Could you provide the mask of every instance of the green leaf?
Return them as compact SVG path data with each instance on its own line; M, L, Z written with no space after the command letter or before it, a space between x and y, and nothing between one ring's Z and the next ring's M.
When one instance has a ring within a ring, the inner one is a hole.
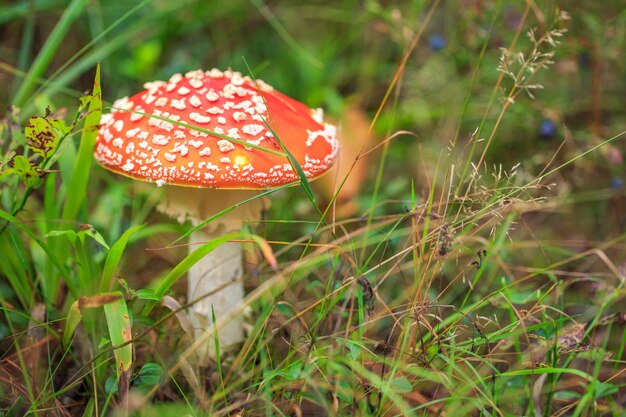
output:
M346 346L349 350L348 355L351 359L355 361L358 360L359 356L360 356L363 350L362 346L355 342L350 340L345 340Z
M106 346L112 342L107 338L103 336L100 340L98 344L98 348L100 349Z
M100 81L100 67L98 64L96 71L93 90L89 102L88 112L84 122L78 153L67 188L68 192L66 202L63 210L62 219L68 221L75 220L81 207L86 200L88 182L92 165L93 155L102 109Z
M43 184L43 181L41 173L24 155L18 155L13 158L13 164L12 171L6 170L10 173L14 173L21 177L22 180L27 187L36 188L42 184Z
M613 384L604 382L597 382L595 380L593 384L595 393L594 398L598 399L617 393L619 390L617 386Z
M75 301L71 306L65 324L62 340L63 346L68 346L71 338L76 328L82 319L82 314L79 307L79 302Z
M31 164L29 160L25 156L21 155L17 155L13 160L13 167L16 172L20 174L27 171L31 169Z
M15 152L14 151L10 151L8 152L0 158L0 172L6 167L13 158L15 156Z
M114 243L109 252L106 259L102 275L102 278L100 287L101 291L108 291L112 289L113 280L115 272L117 269L129 239L134 233L142 229L145 225L137 225L139 226L134 226L126 230L118 240Z
M72 230L52 230L43 235L46 237L51 237L66 236L73 245L77 237L77 233Z
M155 363L145 363L141 368L137 376L133 382L133 386L140 387L144 387L151 388L159 383L162 377L163 373L163 368L159 364Z
M105 382L105 391L107 395L117 394L118 390L118 380L112 376L109 376Z
M578 399L581 397L581 394L575 391L567 390L561 390L563 391L559 391L554 394L554 399L562 401L570 401Z
M94 229L92 225L82 225L81 229L76 235L83 240L84 240L85 235L93 239L99 244L108 250L110 249L106 242L100 233Z
M47 158L57 147L61 137L67 134L70 129L63 120L37 116L31 117L25 128L26 143L31 150L43 158Z
M68 346L71 336L82 319L82 309L89 309L98 308L123 299L121 293L117 294L113 293L104 293L91 296L82 296L71 305L66 321L62 341L64 346ZM54 231L56 236L66 234L64 231ZM101 340L99 347L101 347L109 342L107 338L103 343Z
M111 342L113 346L116 365L116 369L118 380L124 372L129 371L132 364L133 346L131 342L132 338L129 312L126 303L120 291L109 293L109 295L119 295L120 298L111 303L104 305L104 309Z
M412 385L409 380L405 377L399 377L397 378L396 378L391 381L391 385L396 392L403 394L411 392L413 389Z
M149 289L140 289L135 292L135 293L138 299L141 300L148 300L161 301L162 297L154 292L153 290Z

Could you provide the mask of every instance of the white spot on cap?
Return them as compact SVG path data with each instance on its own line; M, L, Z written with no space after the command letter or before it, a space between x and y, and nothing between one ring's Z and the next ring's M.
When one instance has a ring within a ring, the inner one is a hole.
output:
M198 96L194 95L192 97L191 95L189 102L192 106L197 108L201 106L202 104L202 102Z
M120 148L122 147L124 142L123 139L119 138L115 138L112 143L113 145L114 146Z
M253 105L251 101L249 100L245 100L235 106L235 108L240 109L248 109Z
M231 151L235 149L235 147L230 141L226 140L219 140L218 142L217 140L217 144L220 150L220 151L225 153Z
M134 165L133 163L129 161L124 166L123 164L122 169L126 172L128 172L134 169Z
M215 92L213 91L209 91L206 95L207 100L211 102L215 102L215 101L219 100L220 96Z
M183 79L183 75L179 73L175 73L177 74L173 74L168 81L170 82L168 83L173 83L175 84L179 82Z
M202 124L206 124L210 122L212 117L208 116L204 116L199 113L195 112L193 112L189 114L189 118L193 121Z
M136 111L140 113L131 113L130 118L131 121L137 121L143 118L143 114L144 110L142 107L138 106L137 106L135 110Z
M209 134L198 130L194 128L190 128L192 129L189 129L189 134L192 136L200 138L205 138L209 136Z
M113 115L109 113L105 114L104 113L101 117L100 122L101 125L108 125L113 122Z
M197 149L204 143L203 141L189 140L188 143L193 147Z
M245 113L241 112L234 112L233 114L233 118L234 120L239 122L244 120L248 117L247 116Z
M113 106L114 108L118 108L127 110L132 108L134 103L130 102L129 103L128 97L124 97L114 101Z
M152 142L157 145L161 145L163 146L168 144L169 143L169 139L164 135L155 134L154 136L153 134Z
M162 179L158 179L157 181L156 179L156 184L159 188L160 187L166 184L166 181Z
M131 138L135 137L141 130L140 128L133 128L135 129L131 129L126 132L126 137Z
M165 153L164 156L166 160L170 162L174 162L176 159L176 155L169 153Z
M177 90L178 94L182 95L186 95L190 93L191 91L190 89L184 86L182 86Z
M172 99L171 106L173 108L179 110L184 110L186 109L185 98L183 98L179 100L175 99Z
M240 86L243 85L244 81L244 80L241 74L237 72L234 72L231 79L231 83L236 86Z
M192 71L188 71L185 75L185 78L192 79L200 79L204 78L205 74L202 70L190 70Z
M122 131L124 126L124 122L122 120L118 120L114 123L113 127L116 131L120 132Z
M244 133L250 135L255 136L264 130L264 126L259 124L247 124L242 127L243 134Z
M219 172L221 169L216 165L210 162L207 162L206 165L206 169L211 170L215 172ZM230 159L228 158L224 158L227 159L230 161Z
M229 130L228 128L228 133L227 135L232 138L239 139L240 137L238 128L230 128Z
M145 89L150 90L156 90L166 84L165 83L164 81L157 80L159 81L148 82L144 83L143 86Z
M226 118L221 116L217 118L219 124L226 124Z
M323 110L322 108L319 108L315 109L311 109L311 116L317 123L322 124L323 124Z
M218 114L223 114L224 112L221 108L217 107L214 106L206 110L207 113L215 115Z
M211 149L209 147L205 147L199 152L199 156L210 156L211 154Z
M180 143L176 143L174 147L171 152L173 153L178 152L183 156L187 155L189 151L188 147L185 145Z
M202 87L203 85L203 81L202 83L201 79L193 78L189 80L189 83L193 88L198 89Z
M168 98L166 97L159 97L155 102L155 106L158 107L162 107L166 106L168 102Z
M224 75L225 74L221 71L215 68L214 68L207 72L207 75L212 78L222 78Z

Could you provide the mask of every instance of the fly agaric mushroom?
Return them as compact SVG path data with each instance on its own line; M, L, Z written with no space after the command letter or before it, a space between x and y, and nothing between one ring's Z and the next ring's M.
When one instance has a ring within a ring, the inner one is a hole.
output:
M103 115L95 149L95 158L103 167L125 176L167 187L160 209L183 222L187 218L196 224L253 195L256 191L284 185L300 179L284 151L289 150L307 177L312 179L322 174L334 163L338 150L335 126L323 122L322 109L314 110L278 92L260 80L255 81L234 71L214 69L206 72L200 70L174 75L167 82L157 81L145 84L145 90L129 98L123 98L114 102L111 113ZM243 296L241 244L230 241L215 249L188 271L188 301L191 305L190 316L197 339L211 324L211 305L218 319L241 307ZM205 242L239 229L242 220L259 218L263 203L261 199L256 199L210 223L202 230L191 234L191 242ZM241 317L236 317L219 330L220 347L243 341ZM209 351L207 346L205 352L198 352L201 360Z

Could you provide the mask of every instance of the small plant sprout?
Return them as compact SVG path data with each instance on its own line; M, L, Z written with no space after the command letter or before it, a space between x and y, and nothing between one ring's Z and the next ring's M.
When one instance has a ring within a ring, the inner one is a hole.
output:
M243 341L242 315L244 290L242 280L242 252L240 243L229 241L236 238L244 220L258 220L266 200L258 197L258 191L317 177L326 171L335 160L338 150L335 126L323 122L322 110L314 110L276 91L264 82L252 79L237 72L214 69L206 72L198 70L172 76L167 82L157 81L145 84L145 90L129 98L120 99L114 103L111 113L103 116L95 152L96 159L103 167L132 178L155 183L166 188L165 198L159 209L182 222L188 219L196 226L190 238L194 244L222 239L222 243L196 262L188 271L188 302L196 340L212 325L211 311L213 307L218 324L219 347L228 346ZM198 353L201 364L209 358L213 338L209 337ZM190 254L196 250L196 245L189 245Z

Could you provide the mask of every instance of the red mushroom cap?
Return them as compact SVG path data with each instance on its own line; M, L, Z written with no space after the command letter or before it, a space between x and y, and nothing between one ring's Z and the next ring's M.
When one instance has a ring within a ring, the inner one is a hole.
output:
M293 182L299 178L272 132L278 136L283 145L293 156L309 178L316 178L329 168L337 157L338 145L335 126L323 122L321 110L314 110L280 93L260 80L254 81L238 72L213 70L205 72L200 70L172 76L168 82L157 81L143 85L146 90L131 97L118 100L114 103L111 113L103 115L95 149L95 158L104 167L120 174L145 181L191 187L255 189L269 188Z

